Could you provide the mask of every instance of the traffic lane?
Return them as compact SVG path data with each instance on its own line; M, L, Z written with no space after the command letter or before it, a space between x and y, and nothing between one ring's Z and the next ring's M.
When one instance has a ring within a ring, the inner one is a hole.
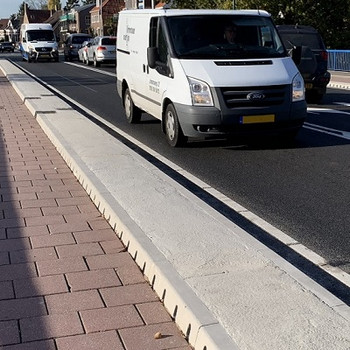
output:
M120 122L125 120L125 116L120 99L116 91L116 78L108 75L103 75L93 70L88 70L75 64L67 64L64 62L53 63L42 61L28 64L19 60L14 60L18 65L51 86L85 106L85 107L98 114L106 120L112 123Z
M349 158L350 148L348 141L302 128L293 147L272 147L253 146L237 143L232 145L223 143L204 143L182 149L166 149L162 154L185 169L272 224L328 260L332 264L340 267L350 273L349 257L350 253L349 237L350 213L348 203L350 192L349 180L350 170Z
M64 68L58 66L49 74L45 65L37 72L40 78L50 79L60 90L106 119L111 120L120 128L220 191L281 229L334 264L347 269L349 254L348 232L350 213L345 203L349 196L348 176L349 172L349 146L347 141L324 134L304 129L299 134L293 147L255 146L246 145L243 139L232 143L222 142L197 142L189 144L186 148L174 149L168 146L160 130L160 123L145 115L140 124L130 125L126 122L121 103L116 94L114 82L109 85L99 81L99 73L89 72L90 84L100 91L97 95L89 91L83 92L66 79L58 80L57 76L84 78L87 72L82 73L83 69L79 69L63 64Z
M308 105L309 111L307 122L316 125L326 128L332 129L336 132L338 131L348 133L350 132L350 90L331 89L327 89L327 93L324 98L323 103L318 105Z

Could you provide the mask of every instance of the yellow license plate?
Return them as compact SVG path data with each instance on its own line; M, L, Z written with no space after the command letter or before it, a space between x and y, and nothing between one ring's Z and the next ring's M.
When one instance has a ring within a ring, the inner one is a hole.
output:
M241 124L263 123L270 123L275 122L275 115L273 114L269 114L265 115L260 115L242 116L241 119Z
M312 89L313 88L313 84L312 83L308 83L306 84L305 85L305 89Z

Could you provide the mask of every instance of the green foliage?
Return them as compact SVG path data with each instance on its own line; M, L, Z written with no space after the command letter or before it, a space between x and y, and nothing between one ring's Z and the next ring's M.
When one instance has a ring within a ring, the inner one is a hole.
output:
M233 1L231 0L179 0L174 0L174 7L178 8L197 9L232 9L233 7Z
M79 0L67 0L66 7L67 10L69 10L75 7L75 6L79 6Z
M179 8L198 9L232 9L234 4L235 9L259 9L269 11L277 24L292 24L309 25L315 27L321 34L327 47L333 49L350 49L350 0L288 0L194 0L173 0L173 7ZM168 3L172 1L167 0Z
M47 8L50 10L60 10L61 8L61 4L60 0L48 0L47 4Z

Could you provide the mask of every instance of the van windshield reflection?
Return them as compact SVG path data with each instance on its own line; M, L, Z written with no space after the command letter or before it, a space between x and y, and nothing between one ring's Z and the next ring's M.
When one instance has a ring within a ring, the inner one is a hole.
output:
M269 17L261 17L242 15L199 15L195 16L169 17L167 19L169 32L171 37L174 51L178 58L189 59L221 59L264 58L285 57L287 54L272 22Z
M28 41L54 41L55 39L54 34L52 30L29 30L31 31L27 31L27 35Z

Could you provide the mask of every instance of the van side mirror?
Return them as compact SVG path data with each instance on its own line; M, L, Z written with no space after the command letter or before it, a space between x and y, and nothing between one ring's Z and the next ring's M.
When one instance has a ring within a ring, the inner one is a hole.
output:
M26 43L26 39L24 37L22 40L23 43Z
M157 48L155 47L148 47L147 50L147 56L148 66L153 69L156 67L156 63L158 55L157 52Z
M301 61L302 47L300 46L295 46L291 51L291 56L294 62L297 66L299 65Z

